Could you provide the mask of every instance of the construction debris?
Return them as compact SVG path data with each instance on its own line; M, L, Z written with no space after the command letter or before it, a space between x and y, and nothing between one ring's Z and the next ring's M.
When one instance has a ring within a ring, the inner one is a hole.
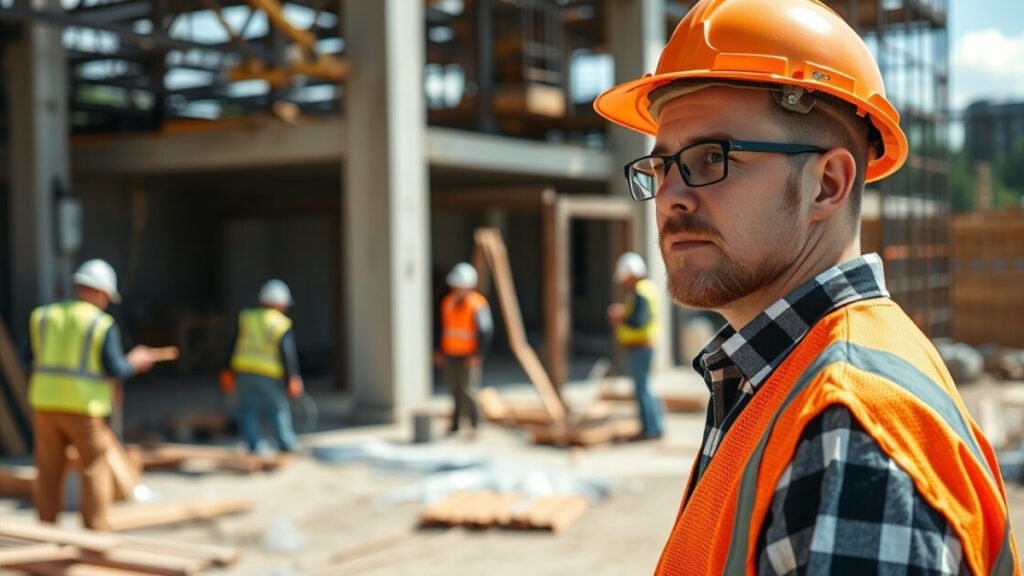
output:
M222 516L236 514L248 511L256 505L252 500L233 500L215 501L197 500L188 502L141 504L134 504L113 507L107 515L111 531L117 532L175 524L192 521L206 520Z
M446 527L463 526L469 528L485 529L495 527L529 530L544 530L560 533L585 514L590 506L585 498L577 495L542 497L531 500L516 494L507 494L491 491L476 492L458 492L450 495L442 501L423 510L420 515L420 525L426 527Z
M478 403L484 416L488 421L506 426L521 427L533 442L540 445L594 447L617 442L629 441L638 437L642 428L640 421L631 415L625 416L617 414L613 405L600 401L592 404L580 412L568 412L566 420L561 423L554 421L540 405L526 401L511 401L503 399L494 388L484 388L478 395Z
M425 474L470 468L485 465L489 459L485 456L474 454L454 454L449 451L444 451L419 447L398 446L377 440L342 445L313 447L311 451L313 457L323 462L333 464L343 464L366 463L383 469L406 472L425 473Z
M246 473L276 470L288 464L292 460L289 454L262 455L236 451L230 448L179 444L147 444L139 447L141 462L144 470L156 470L179 469L189 465L206 464L218 469Z
M933 342L941 357L947 366L956 384L975 383L982 376L984 363L981 354L969 345L944 338L936 338Z
M531 501L540 498L559 496L580 496L593 503L609 498L614 489L614 484L607 480L589 477L564 471L546 469L509 463L499 463L484 467L434 474L426 477L417 483L394 490L378 498L376 504L383 505L410 502L417 502L428 507L441 502L452 494L459 492L479 492L490 491L505 494L516 494Z
M153 574L175 576L185 576L199 573L210 568L227 566L236 562L240 556L235 548L202 544L188 544L134 536L127 536L89 531L72 531L46 525L5 521L0 527L0 566L21 573L37 575L64 574ZM109 570L91 569L86 567L102 567Z

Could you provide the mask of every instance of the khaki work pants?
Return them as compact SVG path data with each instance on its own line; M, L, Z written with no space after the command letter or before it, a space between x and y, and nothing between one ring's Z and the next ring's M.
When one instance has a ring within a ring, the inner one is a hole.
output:
M113 483L112 474L105 453L110 446L113 437L104 419L83 415L41 411L35 413L35 463L37 470L37 477L34 489L34 501L41 521L54 523L63 507L63 485L67 464L66 452L67 446L72 445L77 449L81 463L81 483L80 506L84 527L96 530L110 530L107 516L113 497Z

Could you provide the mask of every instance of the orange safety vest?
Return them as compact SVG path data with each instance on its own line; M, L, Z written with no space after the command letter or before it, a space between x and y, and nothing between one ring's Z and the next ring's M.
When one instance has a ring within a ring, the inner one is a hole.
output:
M805 426L830 406L844 404L884 452L911 477L921 497L944 516L961 541L966 562L974 575L1021 574L1001 476L992 448L968 414L948 372L933 346L900 308L889 299L865 300L837 309L819 321L756 393L729 431L688 500L683 503L656 570L657 575L757 574L756 544L782 473L790 462Z
M443 354L451 356L468 356L476 353L479 348L476 314L480 307L488 305L486 298L478 292L470 291L458 303L454 294L448 294L443 300L441 305L442 325L443 330L441 347Z

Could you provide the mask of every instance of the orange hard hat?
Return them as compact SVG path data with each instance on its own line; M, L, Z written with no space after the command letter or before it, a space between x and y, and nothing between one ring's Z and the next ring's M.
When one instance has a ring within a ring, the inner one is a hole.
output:
M711 83L741 82L795 87L829 94L853 105L859 115L868 117L880 134L882 149L877 156L869 159L865 175L868 183L895 173L908 157L908 142L899 125L899 114L886 97L881 73L869 50L857 33L838 15L818 0L701 0L688 13L676 28L662 53L655 73L614 87L599 96L594 103L595 110L610 121L645 134L656 135L658 123L649 110L649 92L674 81L686 79L705 80Z

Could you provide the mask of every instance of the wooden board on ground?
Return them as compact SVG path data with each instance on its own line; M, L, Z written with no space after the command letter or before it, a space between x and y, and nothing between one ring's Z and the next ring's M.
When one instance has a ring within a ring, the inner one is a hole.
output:
M221 516L246 512L254 506L254 502L247 500L204 501L204 499L190 502L147 504L136 504L112 507L108 515L110 530L115 532L215 518Z
M542 445L595 447L612 443L628 441L637 438L642 428L640 421L634 418L627 419L611 420L563 427L551 426L535 426L527 427L528 433L534 443Z
M146 470L175 468L180 466L187 461L197 460L211 462L221 469L247 473L276 470L290 462L290 455L264 456L240 452L226 448L180 444L154 444L141 447L143 468Z
M493 491L457 492L421 512L420 521L422 526L463 527L481 529L496 527L511 529L546 530L557 533L565 530L588 510L589 506L585 498L577 495L558 496L539 498L531 501L517 494L504 494Z
M28 501L32 499L33 487L36 476L36 469L32 466L6 466L0 468L0 498L10 498Z
M707 395L698 393L690 394L676 392L665 394L656 395L661 401L666 411L670 412L691 413L705 412L707 404ZM599 399L608 402L636 402L636 396L631 392L621 391L611 388L603 388L599 394Z
M16 522L5 522L0 527L0 558L3 565L33 574L104 574L127 570L134 574L152 574L181 575L196 574L209 567L230 565L238 560L237 548L179 542L169 542L152 538L87 531L67 530L50 525ZM95 567L95 571L86 571L85 566Z

